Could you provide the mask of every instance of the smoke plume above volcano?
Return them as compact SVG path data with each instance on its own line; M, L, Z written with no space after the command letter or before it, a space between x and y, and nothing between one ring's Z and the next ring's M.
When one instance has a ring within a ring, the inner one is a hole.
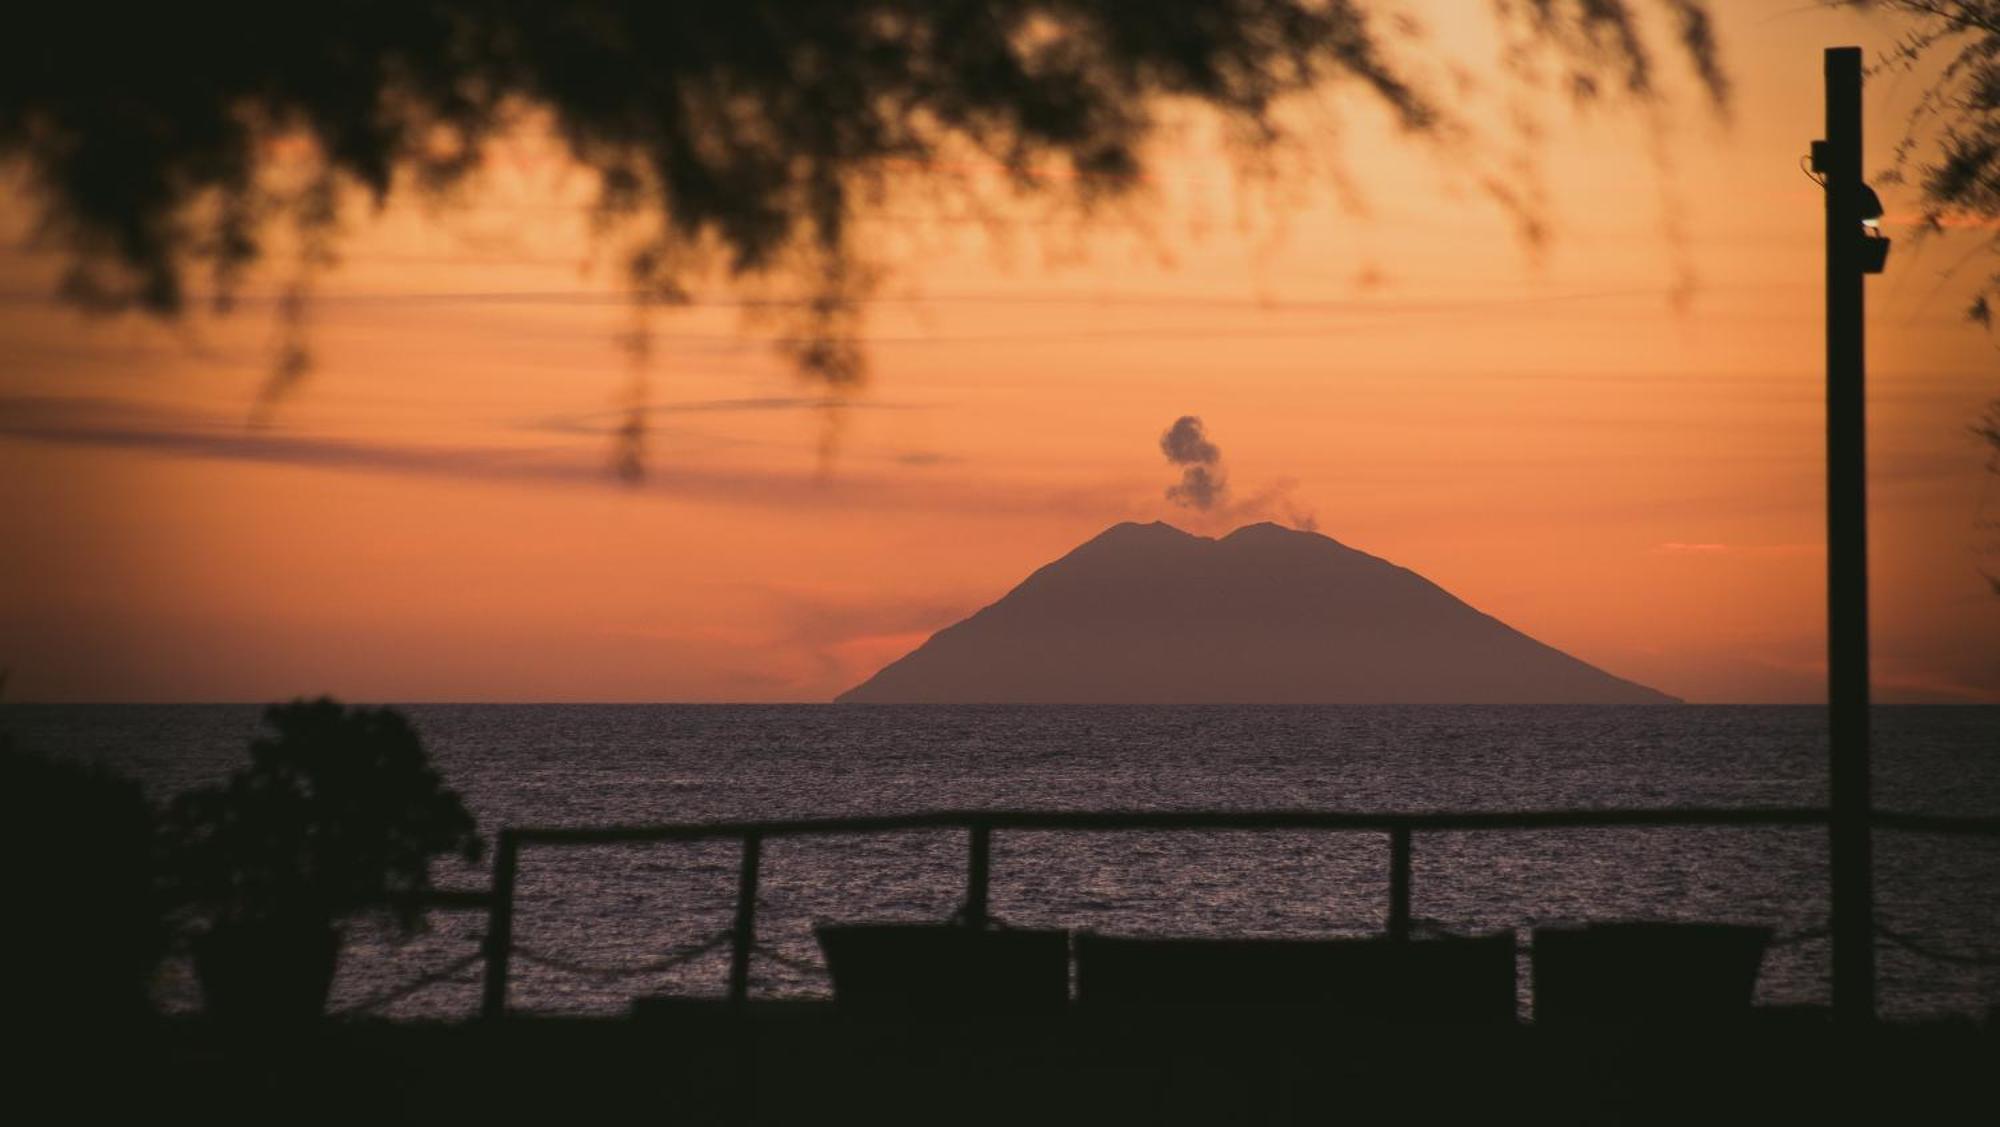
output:
M1219 448L1206 437L1201 418L1185 414L1177 419L1160 440L1161 449L1171 464L1182 467L1181 480L1166 490L1166 497L1175 504L1205 512L1213 511L1226 502L1228 486Z
M1177 506L1203 514L1211 521L1227 524L1275 517L1295 528L1314 532L1318 526L1315 514L1295 503L1290 494L1296 483L1288 478L1241 501L1233 500L1219 447L1208 437L1201 417L1183 414L1160 437L1160 448L1170 464L1180 469L1180 479L1165 490L1165 498Z

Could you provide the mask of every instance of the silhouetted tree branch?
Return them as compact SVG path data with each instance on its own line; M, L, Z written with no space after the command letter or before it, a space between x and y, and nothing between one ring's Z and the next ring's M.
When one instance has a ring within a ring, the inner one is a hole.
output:
M1935 235L1955 226L1984 228L1984 251L2000 256L2000 0L1832 0L1838 3L1899 13L1914 18L1915 26L1880 65L1907 70L1935 64L1939 70L1912 110L1885 181L1914 180L1921 190L1924 231ZM2000 269L1986 276L1965 309L1967 318L1991 330L1996 299L2000 299ZM2000 398L1971 429L1991 448L1988 470L2000 475ZM1987 575L1996 594L2000 594L2000 576Z
M1987 227L1986 248L2000 254L2000 0L1834 0L1840 4L1896 12L1912 18L1915 25L1879 65L1908 70L1936 64L1940 71L1912 110L1886 180L1913 181L1920 188L1925 229L1938 233L1955 224ZM1991 328L1995 298L2000 298L2000 271L1994 272L1971 299L1966 311L1969 318Z
M124 5L74 0L16 11L0 47L0 156L27 169L45 234L73 256L63 293L87 307L178 314L193 270L206 270L221 301L265 250L274 223L292 227L302 268L331 259L346 185L360 185L378 206L398 192L443 193L479 166L488 143L527 110L546 112L569 155L599 177L599 215L644 225L647 234L629 261L636 293L649 300L680 301L696 277L793 280L806 288L792 350L802 371L839 385L862 370L850 323L869 278L850 220L899 176L946 184L961 153L998 166L1015 191L1089 207L1139 183L1161 100L1185 100L1213 108L1256 146L1281 137L1275 106L1289 93L1339 81L1367 90L1413 135L1445 136L1455 120L1446 103L1392 59L1392 47L1425 51L1423 31L1380 0L591 0L567 4L466 0L286 4ZM1493 0L1513 39L1508 64L1538 52L1580 97L1655 95L1655 58L1635 0ZM1726 85L1704 0L1651 0L1716 102ZM282 176L277 153L298 138L309 142L309 172Z

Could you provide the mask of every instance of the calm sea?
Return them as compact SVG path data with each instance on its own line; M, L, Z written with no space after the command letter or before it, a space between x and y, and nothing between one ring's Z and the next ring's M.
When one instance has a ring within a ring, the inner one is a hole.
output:
M449 782L466 794L484 829L992 807L1066 809L1285 808L1378 811L1825 803L1827 793L1823 712L1807 707L1171 707L506 706L409 706ZM1481 930L1587 920L1680 918L1756 922L1779 931L1759 988L1766 1003L1824 1002L1827 992L1825 833L1816 830L1720 828L1428 834L1415 839L1413 914L1442 929ZM1003 922L1130 933L1298 936L1379 932L1387 899L1386 841L1373 834L1019 834L994 839L992 910ZM663 971L618 973L699 945L729 926L738 864L731 844L528 850L519 885L514 1006L542 1012L618 1012L640 993L721 994L728 956L719 949ZM1877 843L1880 922L1928 954L1885 939L1880 953L1884 1012L1900 1017L1984 1013L2000 993L2000 841L1883 833ZM818 920L942 919L957 906L965 866L962 834L910 834L768 843L758 930L776 956L758 960L755 989L770 996L825 993L810 926ZM102 761L163 795L221 777L243 762L259 709L217 706L10 706L5 715L28 748ZM2000 814L2000 708L1893 707L1877 710L1876 805L1905 812ZM428 933L400 942L367 923L352 925L333 1005L354 1008L473 953L485 919L477 913L438 913ZM395 1017L459 1017L476 1008L476 967L377 1009ZM194 995L184 967L172 966L159 987L168 1005L190 1005ZM483 872L450 870L441 883L478 887Z

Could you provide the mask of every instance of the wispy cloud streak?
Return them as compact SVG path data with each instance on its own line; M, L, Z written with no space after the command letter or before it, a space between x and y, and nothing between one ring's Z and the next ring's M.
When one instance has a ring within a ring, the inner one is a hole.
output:
M147 452L164 456L305 467L329 470L518 485L628 490L605 466L600 452L586 448L513 448L376 441L233 425L192 413L115 400L49 397L0 398L0 438L70 446ZM645 495L792 510L951 511L999 514L1065 512L1114 518L1129 512L1129 493L1112 489L1056 491L1022 489L922 472L894 475L843 473L831 477L810 471L735 469L674 463L662 465L633 491ZM923 465L930 460L919 454L915 463L901 456L897 464Z

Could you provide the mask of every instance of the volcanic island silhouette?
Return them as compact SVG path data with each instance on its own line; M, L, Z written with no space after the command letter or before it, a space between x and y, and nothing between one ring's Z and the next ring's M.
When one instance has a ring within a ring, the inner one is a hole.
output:
M1321 535L1268 523L1250 524L1218 539L1194 535L1167 524L1118 523L1030 576L995 603L952 625L836 699L843 703L1282 704L1672 704L1677 699L1594 667L1484 614L1419 574Z

